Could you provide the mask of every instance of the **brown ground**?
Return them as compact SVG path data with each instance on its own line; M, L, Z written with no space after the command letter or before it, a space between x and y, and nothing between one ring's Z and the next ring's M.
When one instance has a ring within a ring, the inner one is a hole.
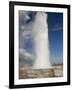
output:
M35 70L23 67L19 69L19 79L23 79L32 78L42 78L55 77L62 77L63 75L63 65L55 65L55 67L54 65L52 69L46 69L42 70L44 69Z

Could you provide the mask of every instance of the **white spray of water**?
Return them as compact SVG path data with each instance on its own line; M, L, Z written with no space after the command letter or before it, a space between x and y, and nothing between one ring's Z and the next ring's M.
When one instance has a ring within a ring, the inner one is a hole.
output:
M48 32L47 16L48 15L44 12L37 12L36 17L35 15L35 20L33 24L33 29L32 30L34 37L33 35L34 45L34 49L35 59L36 59L34 64L32 68L35 69L47 69L51 68L50 58L49 49L49 45Z

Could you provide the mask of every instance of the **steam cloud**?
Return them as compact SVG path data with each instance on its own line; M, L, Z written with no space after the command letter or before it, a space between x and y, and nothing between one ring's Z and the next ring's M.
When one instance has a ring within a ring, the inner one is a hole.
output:
M34 42L34 47L35 53L34 51L35 55L35 62L33 68L34 69L46 69L51 68L50 59L49 46L48 33L47 17L47 14L43 12L37 12L36 16L35 17L35 21L34 21L32 30L34 37L33 36L34 40L33 38Z

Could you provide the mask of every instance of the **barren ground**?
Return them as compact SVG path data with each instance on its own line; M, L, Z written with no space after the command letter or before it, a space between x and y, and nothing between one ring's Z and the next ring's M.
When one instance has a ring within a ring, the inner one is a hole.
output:
M19 79L23 79L34 78L42 78L55 77L62 77L63 75L63 65L54 65L56 66L52 66L54 67L50 69L41 69L35 70L34 68L34 70L29 68L21 67L19 70Z

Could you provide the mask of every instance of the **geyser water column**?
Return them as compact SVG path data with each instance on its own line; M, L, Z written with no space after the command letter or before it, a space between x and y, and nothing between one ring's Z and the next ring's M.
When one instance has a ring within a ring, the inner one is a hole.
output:
M35 60L34 64L32 68L35 69L47 69L51 68L50 58L50 54L49 51L50 53L49 49L49 45L48 32L47 16L48 15L44 12L37 12L35 18L35 22L34 20L32 32L33 34L34 48Z

